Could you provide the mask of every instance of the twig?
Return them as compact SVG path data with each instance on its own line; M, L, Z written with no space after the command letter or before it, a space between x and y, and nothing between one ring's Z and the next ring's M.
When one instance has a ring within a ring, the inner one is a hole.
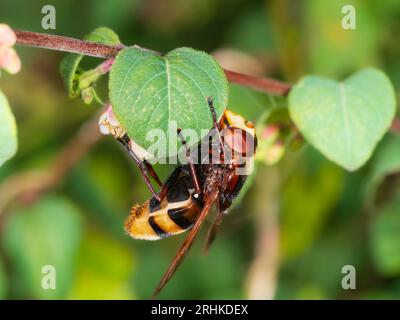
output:
M101 135L98 129L97 117L83 124L77 135L71 139L69 143L61 150L47 169L43 170L32 170L16 174L11 176L4 181L0 187L0 216L3 214L7 207L12 201L19 200L29 203L37 199L45 192L56 186L69 171L87 152L96 142L100 139Z
M247 75L228 70L224 70L226 76L229 81L243 86L251 88L258 91L267 92L275 95L284 96L288 94L291 88L290 84L279 81L272 79L258 77L250 75Z
M26 31L14 30L17 37L17 44L32 47L37 47L54 50L81 54L94 57L103 58L114 58L122 48L121 46L116 46L101 44L93 42L55 35L40 33Z
M18 30L14 30L17 37L17 44L26 46L37 47L54 50L76 53L99 58L115 58L118 53L125 46L106 45L84 40L80 40L68 37ZM227 77L228 81L263 92L276 95L287 95L292 86L288 83L282 82L272 79L258 77L239 73L227 70L224 70ZM134 46L140 49L157 53L155 51L137 46Z

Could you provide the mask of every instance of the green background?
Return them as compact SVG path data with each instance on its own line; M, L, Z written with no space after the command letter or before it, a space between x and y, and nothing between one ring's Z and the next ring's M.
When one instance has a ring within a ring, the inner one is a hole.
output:
M172 280L161 294L160 298L183 299L273 298L282 299L333 299L400 298L400 135L388 134L380 144L372 159L357 172L349 173L324 158L310 146L305 145L298 150L287 149L283 160L274 166L258 165L253 185L225 219L217 239L208 256L201 254L205 230ZM316 74L340 80L362 67L375 66L388 73L398 95L400 87L400 4L397 0L367 1L319 1L315 0L293 1L205 0L83 1L53 1L57 11L57 29L47 32L80 38L99 26L108 26L116 32L124 44L135 44L165 52L184 45L214 53L221 63L242 72L269 76L294 82L306 74ZM22 299L132 299L149 298L157 283L184 237L178 236L158 242L135 241L123 234L123 222L132 204L142 202L150 196L137 170L119 146L106 136L90 150L57 185L35 202L14 201L0 217L0 299ZM81 124L96 112L97 106L69 99L57 69L64 54L34 48L16 47L23 63L22 71L16 77L1 73L0 88L7 96L17 120L19 147L17 155L0 168L0 183L15 174L29 170L46 168L57 153L78 131ZM48 1L1 0L0 5L0 21L15 28L41 32L41 9ZM280 104L280 99L255 94L249 99L245 90L235 90L230 107L255 121L264 101ZM357 11L357 30L341 29L341 7L346 4L354 4ZM41 268L50 264L57 269L57 290L43 290ZM357 275L356 290L342 290L342 270L344 265L354 265ZM164 178L171 167L160 167ZM100 83L100 96L106 97Z

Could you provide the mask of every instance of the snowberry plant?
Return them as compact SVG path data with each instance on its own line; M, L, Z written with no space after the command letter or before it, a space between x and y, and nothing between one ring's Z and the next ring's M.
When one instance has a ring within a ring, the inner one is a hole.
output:
M151 145L146 136L150 129L157 128L165 131L172 120L181 128L191 128L200 134L201 129L208 127L212 120L207 106L206 97L213 97L217 117L221 116L227 106L235 105L235 95L228 92L232 83L247 89L259 91L267 95L281 97L278 105L266 105L255 123L260 142L256 159L272 165L284 155L284 150L296 140L310 144L330 160L350 171L357 170L367 162L385 133L393 127L396 110L395 94L391 82L383 72L374 68L360 70L340 81L307 74L294 85L272 79L260 78L223 69L210 54L190 48L182 47L166 53L160 53L135 45L124 45L113 31L104 27L96 29L82 40L25 31L16 31L4 24L0 24L0 68L13 74L19 71L21 64L13 45L33 46L69 52L59 66L68 94L72 98L81 98L85 104L98 103L112 108L114 121L140 146L146 149ZM0 166L17 152L17 130L14 118L5 95L0 90ZM108 95L97 93L96 82L107 74L108 78ZM95 68L85 70L80 62L87 57L102 59ZM283 109L287 116L284 126L274 115L275 111ZM191 140L189 144L194 145L199 141ZM102 127L103 133L111 133Z

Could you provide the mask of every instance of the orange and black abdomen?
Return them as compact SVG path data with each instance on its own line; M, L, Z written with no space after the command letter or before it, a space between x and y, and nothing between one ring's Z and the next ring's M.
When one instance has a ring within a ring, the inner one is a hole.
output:
M146 240L156 240L181 233L190 228L195 222L202 209L202 201L193 196L190 177L180 165L168 179L164 187L166 191L165 195L159 203L154 197L141 205L137 205L132 208L130 214L125 223L125 229L128 234L134 238Z

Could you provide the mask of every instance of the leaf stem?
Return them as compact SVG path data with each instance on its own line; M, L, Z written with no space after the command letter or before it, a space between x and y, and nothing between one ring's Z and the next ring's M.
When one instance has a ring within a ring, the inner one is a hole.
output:
M98 43L61 36L34 32L19 30L14 30L17 37L17 44L20 45L34 47L38 47L47 49L67 52L81 54L94 57L110 59L115 58L118 53L124 46L107 45ZM248 75L227 70L224 70L225 74L227 77L228 81L259 91L275 95L283 96L287 95L291 88L291 84L272 79L265 78ZM143 50L152 51L152 50L135 46Z

